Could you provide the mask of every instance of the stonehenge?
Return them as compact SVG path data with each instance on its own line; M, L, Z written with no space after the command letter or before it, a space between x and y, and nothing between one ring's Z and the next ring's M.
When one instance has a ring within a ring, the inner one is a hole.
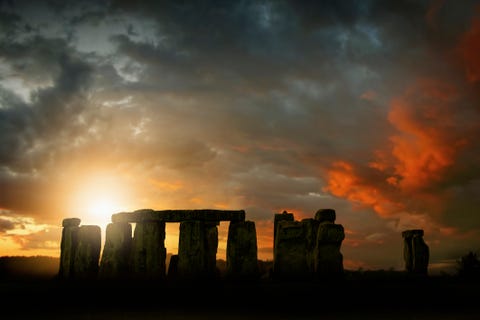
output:
M79 218L67 218L62 221L62 233L59 271L58 276L62 279L124 279L147 280L182 279L187 280L215 278L218 274L216 257L218 246L218 226L221 220L229 222L226 252L226 276L235 279L259 279L257 238L255 222L245 220L245 210L215 210L211 209L191 210L162 210L142 209L131 212L123 212L112 215L112 222L107 225L103 250L101 257L101 228L93 225L82 225ZM334 279L343 275L343 256L340 250L345 234L343 226L335 223L337 213L332 209L319 209L312 218L295 220L293 213L285 212L274 214L273 251L273 263L272 276L277 279ZM420 229L402 231L403 243L403 253L406 271L412 274L427 275L429 256L429 248L423 239L424 231ZM180 222L178 254L172 255L168 266L166 266L165 225L170 222Z
M227 266L232 277L256 277L258 270L256 229L254 221L245 221L245 210L215 210L211 209L189 210L162 210L142 209L131 212L123 212L112 215L112 223L107 225L104 248L100 260L101 232L99 226L80 226L80 219L76 218L63 219L62 224L61 256L58 277L65 279L111 279L162 280L166 278L168 269L169 277L190 280L216 277L216 256L218 245L218 224L222 221L230 221L229 234L227 241ZM169 222L180 222L180 229L178 255L171 256L169 268L166 267L165 224ZM131 223L135 223L132 238L132 227Z
M316 212L314 219L304 219L301 221L293 221L293 214L285 212L279 214L275 214L274 221L274 237L275 241L274 248L274 261L273 272L275 277L279 279L325 278L331 278L343 275L343 257L340 251L341 244L345 236L344 229L342 225L334 223L336 218L335 210L331 209L321 209Z
M408 273L422 275L427 275L428 270L429 256L429 249L428 245L424 242L423 238L424 232L422 229L414 229L410 230L406 230L402 232L402 236L404 240L403 247L403 252L405 264L405 268Z

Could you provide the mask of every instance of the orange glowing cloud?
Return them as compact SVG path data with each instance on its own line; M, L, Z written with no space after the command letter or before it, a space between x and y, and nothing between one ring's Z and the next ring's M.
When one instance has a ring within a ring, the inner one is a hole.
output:
M389 178L389 182L402 188L412 190L421 189L441 180L445 171L454 164L455 156L460 148L466 143L465 137L457 136L454 110L452 106L457 97L456 89L450 85L439 81L428 79L424 79L419 81L407 90L404 95L393 100L388 118L391 123L399 132L390 138L393 145L391 152L394 159L393 167L396 178Z

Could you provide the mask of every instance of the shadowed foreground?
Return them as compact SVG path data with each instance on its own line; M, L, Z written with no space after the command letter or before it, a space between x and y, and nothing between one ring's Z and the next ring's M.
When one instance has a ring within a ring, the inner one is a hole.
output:
M314 283L308 282L277 282L273 281L251 282L233 282L219 281L211 283L153 283L63 282L56 280L18 281L4 281L0 283L1 300L4 307L4 312L18 319L166 319L380 319L474 319L480 316L478 301L479 283L463 281L451 277L418 279L401 278L395 279L348 279L331 282Z

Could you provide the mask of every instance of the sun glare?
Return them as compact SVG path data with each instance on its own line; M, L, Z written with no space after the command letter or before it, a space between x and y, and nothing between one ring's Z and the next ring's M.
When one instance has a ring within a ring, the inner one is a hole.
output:
M72 196L71 212L77 217L81 219L83 224L93 224L98 225L104 230L107 224L111 222L111 215L118 212L128 210L127 193L119 179L112 175L98 175L89 177L78 183Z

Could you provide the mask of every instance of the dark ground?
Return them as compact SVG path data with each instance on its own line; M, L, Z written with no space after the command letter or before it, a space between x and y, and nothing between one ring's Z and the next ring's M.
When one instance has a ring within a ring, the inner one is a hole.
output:
M2 280L0 284L0 299L3 313L10 316L2 319L186 319L456 319L480 319L480 282L450 277L411 278L402 274L350 273L340 280L322 281L283 282L270 280L228 282L220 281L206 283L136 282L63 282L56 279Z

